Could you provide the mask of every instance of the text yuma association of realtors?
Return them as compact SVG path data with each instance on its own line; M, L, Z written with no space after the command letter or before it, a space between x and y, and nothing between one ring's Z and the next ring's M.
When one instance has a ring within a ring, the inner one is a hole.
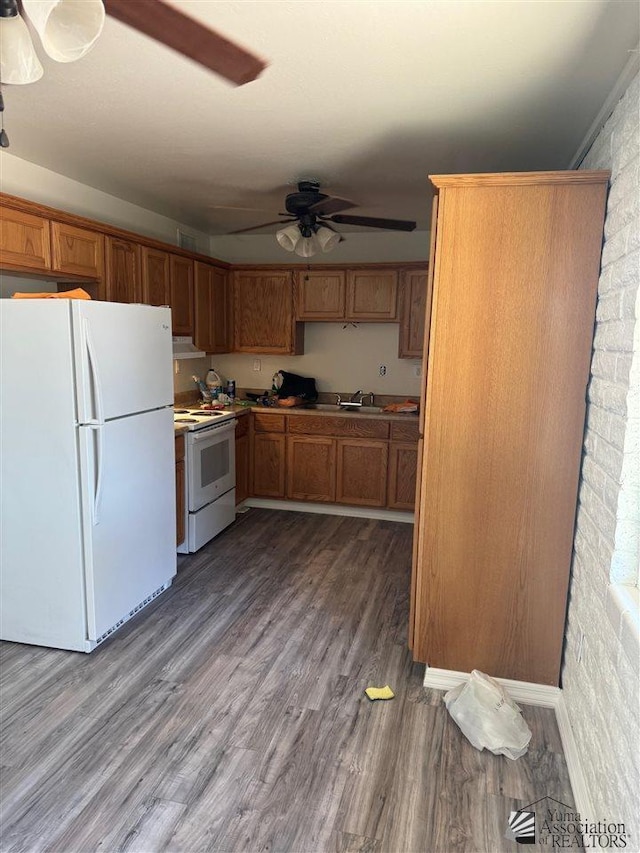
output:
M580 820L580 813L568 812L564 813L557 809L548 809L546 818L539 828L540 841L548 843L553 842L550 846L559 847L567 847L572 846L569 837L574 836L576 842L581 846L586 847L614 848L623 849L627 847L627 835L624 823L618 823L602 821L592 822ZM563 843L557 843L562 837Z

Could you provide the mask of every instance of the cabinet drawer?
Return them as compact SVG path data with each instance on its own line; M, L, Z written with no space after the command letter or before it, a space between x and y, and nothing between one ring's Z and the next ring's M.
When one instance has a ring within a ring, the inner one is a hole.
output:
M403 423L395 422L391 422L391 441L413 442L413 441L417 442L419 437L418 426L417 419L415 422Z
M261 413L253 413L254 423L254 432L281 433L285 432L285 420L284 415Z
M236 439L248 434L249 429L249 425L250 415L239 415L236 419L236 429L235 433Z
M297 416L293 415L288 417L288 433L305 434L387 439L389 434L389 423L385 421L377 421L361 418L322 416Z

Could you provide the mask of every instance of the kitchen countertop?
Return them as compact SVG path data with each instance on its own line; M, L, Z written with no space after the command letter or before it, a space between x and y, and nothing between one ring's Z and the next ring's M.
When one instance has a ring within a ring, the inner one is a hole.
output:
M256 405L247 406L235 405L227 408L232 410L237 418L247 415L251 412L257 413L306 417L310 416L317 417L342 417L350 419L357 418L363 418L369 420L379 420L399 422L418 422L418 413L363 412L361 409L345 410L337 407L316 409L299 407L271 407ZM188 428L184 425L176 423L174 427L175 434L186 432Z
M356 418L391 421L418 422L418 413L363 412L361 409L347 410L336 407L319 409L295 407L242 406L234 405L233 409L238 415L251 412L281 415L324 417L343 417L351 419Z

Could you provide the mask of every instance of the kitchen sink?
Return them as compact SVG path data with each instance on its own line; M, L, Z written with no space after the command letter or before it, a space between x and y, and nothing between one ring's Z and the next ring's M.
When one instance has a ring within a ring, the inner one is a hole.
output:
M305 408L322 411L330 411L343 413L360 414L375 414L380 413L383 411L382 407L376 406L344 406L333 403L316 403L307 405Z

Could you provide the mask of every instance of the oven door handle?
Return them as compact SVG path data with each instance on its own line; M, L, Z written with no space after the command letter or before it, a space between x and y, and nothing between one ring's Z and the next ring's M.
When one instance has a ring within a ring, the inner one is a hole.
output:
M192 432L189 436L192 444L197 444L204 441L209 441L212 437L221 438L235 431L236 425L235 419L228 423Z

